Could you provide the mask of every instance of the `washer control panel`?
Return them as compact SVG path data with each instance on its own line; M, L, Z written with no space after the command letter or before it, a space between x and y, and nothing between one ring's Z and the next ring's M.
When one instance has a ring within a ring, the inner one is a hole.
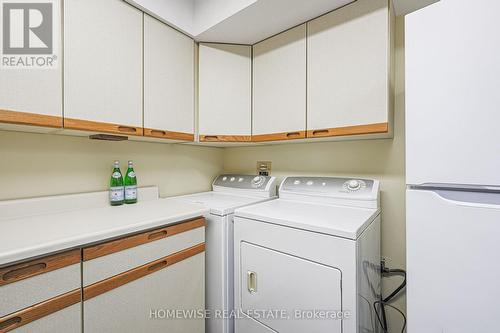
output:
M375 184L374 180L367 179L351 178L321 177L287 177L283 182L281 186L281 190L284 191L296 193L308 193L312 194L316 193L319 195L327 195L344 194L348 195L357 193L362 194L372 193Z
M271 181L272 177L268 176L246 175L228 174L218 176L213 184L215 186L232 188L243 189L265 189L269 182Z

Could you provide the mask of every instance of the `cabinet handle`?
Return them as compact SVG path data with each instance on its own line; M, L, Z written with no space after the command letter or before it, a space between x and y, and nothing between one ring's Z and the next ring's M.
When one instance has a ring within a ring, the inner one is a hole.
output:
M321 135L325 134L329 134L329 130L327 129L323 129L321 130L313 130L312 133L313 136Z
M287 138L290 138L296 136L300 136L300 132L290 132L286 134Z
M247 288L250 293L254 293L257 292L257 275L255 272L251 271L247 271Z
M168 234L167 230L160 230L162 231L155 232L148 235L148 239L150 240L162 238L167 236Z
M13 280L21 278L27 276L39 273L39 272L44 270L47 266L47 264L45 263L38 263L24 267L12 270L7 272L2 276L2 280L5 281Z
M151 130L151 135L156 136L162 136L160 137L166 136L166 132L161 130Z
M218 136L210 136L208 135L204 137L206 141L216 141L218 140Z
M4 330L7 329L12 326L15 325L19 324L22 320L23 319L19 316L17 316L12 318L11 318L4 321L0 322L0 330Z
M167 260L163 260L163 261L153 264L150 266L149 266L147 270L150 271L154 271L162 268L166 266L167 266L168 263Z
M118 130L121 132L133 133L137 132L137 129L133 127L123 126L118 126Z

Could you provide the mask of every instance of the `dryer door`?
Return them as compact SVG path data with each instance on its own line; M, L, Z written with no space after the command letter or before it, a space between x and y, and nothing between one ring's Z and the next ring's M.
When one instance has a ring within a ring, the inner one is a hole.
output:
M248 243L241 242L241 261L240 276L242 289L241 294L241 309L251 317L279 333L293 333L297 332L320 333L328 332L332 333L341 332L341 319L337 318L342 309L341 302L341 271L336 268L324 265L280 252Z

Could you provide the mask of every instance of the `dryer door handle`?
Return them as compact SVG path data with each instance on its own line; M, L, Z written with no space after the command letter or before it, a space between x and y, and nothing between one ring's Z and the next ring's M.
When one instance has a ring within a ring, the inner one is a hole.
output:
M252 271L247 271L247 288L250 294L251 293L256 293L257 291L257 273L256 273Z

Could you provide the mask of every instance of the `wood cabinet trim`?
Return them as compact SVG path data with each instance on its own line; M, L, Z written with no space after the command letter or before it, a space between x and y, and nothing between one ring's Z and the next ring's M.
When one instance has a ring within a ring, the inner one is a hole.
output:
M242 135L200 135L199 138L200 142L252 142L252 138L249 134L248 136Z
M375 134L388 133L389 125L386 121L386 123L380 123L363 125L349 126L344 127L330 128L310 130L307 131L307 138L319 138L323 137L344 136L354 135L371 134Z
M206 222L204 218L199 218L189 221L161 228L156 229L146 232L118 239L113 241L107 242L86 248L83 249L83 261L87 261L137 246L151 242L204 226Z
M58 269L75 264L80 263L81 259L81 251L79 249L69 251L21 263L1 268L0 269L0 286L15 282L41 274L43 274Z
M205 243L202 243L180 251L170 255L130 270L105 280L93 284L84 288L83 289L83 300L85 301L131 282L145 276L170 266L176 263L203 252L205 251Z
M276 141L287 140L302 139L306 138L306 131L289 131L291 132L286 132L276 133L266 134L252 135L252 142L257 142Z
M68 118L64 118L64 123L63 127L66 129L81 130L96 132L101 132L117 134L132 136L143 136L144 131L142 127L139 127L124 125L109 123L91 121L78 119Z
M19 125L38 126L56 128L63 128L63 118L56 116L46 115L31 113L0 109L0 122L3 123L14 124Z
M194 141L194 134L190 133L180 132L171 131L155 129L148 128L144 128L144 136L149 137L165 139L177 140L188 141Z
M82 292L80 288L58 296L48 300L29 307L0 318L0 333L4 333L18 328L22 326L70 306L81 302L82 298Z

